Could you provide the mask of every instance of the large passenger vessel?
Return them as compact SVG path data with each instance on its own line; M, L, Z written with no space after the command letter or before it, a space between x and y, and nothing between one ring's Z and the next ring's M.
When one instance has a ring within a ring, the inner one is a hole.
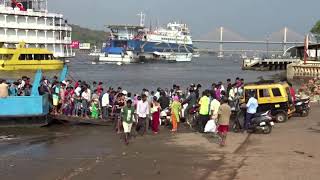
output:
M163 60L173 62L187 62L192 60L193 54L193 47L192 38L189 29L186 24L179 23L173 22L175 23L168 23L165 28L157 28L154 30L146 28L143 23L138 26L126 25L111 25L107 27L110 29L111 38L107 41L106 46L103 50L99 58L100 61L113 62L129 63L131 62Z
M22 41L26 42L26 48L45 48L53 52L55 57L66 58L74 56L70 45L71 43L71 38L72 28L67 23L62 14L53 13L49 13L47 7L47 0L0 0L0 42L4 43L5 47L10 48L18 45Z

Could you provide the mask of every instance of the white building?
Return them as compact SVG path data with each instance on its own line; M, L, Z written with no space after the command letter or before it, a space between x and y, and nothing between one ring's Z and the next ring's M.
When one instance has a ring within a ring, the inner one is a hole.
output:
M27 47L37 47L46 48L54 52L55 57L65 58L75 56L70 46L72 29L63 18L63 14L49 13L47 10L47 0L0 0L0 42L4 43L5 47L11 47L18 44L19 42L24 41Z

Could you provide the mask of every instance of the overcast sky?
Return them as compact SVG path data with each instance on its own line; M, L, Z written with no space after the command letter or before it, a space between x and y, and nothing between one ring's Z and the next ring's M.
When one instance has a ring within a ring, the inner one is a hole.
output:
M140 11L146 12L147 16L146 24L149 25L150 19L156 24L157 18L161 25L173 20L186 22L190 27L194 36L200 36L209 32L221 26L223 26L248 38L266 37L266 34L278 31L285 26L301 34L308 32L315 22L320 19L320 0L49 0L49 11L63 13L70 23L97 29L103 29L106 24L139 24L139 18L137 15Z

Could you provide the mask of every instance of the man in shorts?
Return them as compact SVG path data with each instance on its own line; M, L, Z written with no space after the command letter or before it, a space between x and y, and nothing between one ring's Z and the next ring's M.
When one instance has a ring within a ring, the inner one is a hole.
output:
M231 113L231 109L229 105L228 104L228 100L225 96L222 100L222 103L220 107L219 106L218 117L218 123L217 121L218 127L218 133L221 138L220 146L225 146L226 144L226 139L229 128L229 125Z
M135 110L133 106L132 105L132 101L130 100L128 100L125 107L123 107L121 111L122 123L125 136L125 144L128 145L129 143L128 139L131 132L131 130L133 122L133 118Z

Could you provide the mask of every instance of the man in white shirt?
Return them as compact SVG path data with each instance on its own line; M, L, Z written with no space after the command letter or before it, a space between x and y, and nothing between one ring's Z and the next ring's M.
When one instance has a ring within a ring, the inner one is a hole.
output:
M108 92L105 92L102 97L101 101L102 109L102 118L105 120L109 119L108 118L108 108L110 103L109 100L109 96Z
M137 112L136 112L138 116L138 123L136 127L136 130L142 137L146 131L146 121L147 117L149 114L149 104L147 100L147 97L144 93L142 96L142 100L138 102L137 107Z
M248 130L251 123L251 119L253 118L257 111L258 106L258 102L256 98L255 97L255 92L250 92L250 98L247 103L246 105L247 109L245 121L245 130Z
M211 102L210 105L210 111L211 119L216 120L217 120L218 116L218 112L221 104L220 103L219 101L214 98Z
M236 84L233 84L232 87L229 92L229 96L228 98L230 107L234 109L236 108L236 104L235 103L237 95L238 97L238 92L236 86Z
M78 116L79 114L80 109L81 111L81 87L79 86L75 89L74 94L74 105L73 112L73 116Z
M154 96L158 97L157 98L157 101L160 97L160 94L161 88L158 88Z
M91 97L90 93L87 88L82 92L81 98L82 100L82 107L81 116L84 117L88 117L88 107L90 100L90 95Z

